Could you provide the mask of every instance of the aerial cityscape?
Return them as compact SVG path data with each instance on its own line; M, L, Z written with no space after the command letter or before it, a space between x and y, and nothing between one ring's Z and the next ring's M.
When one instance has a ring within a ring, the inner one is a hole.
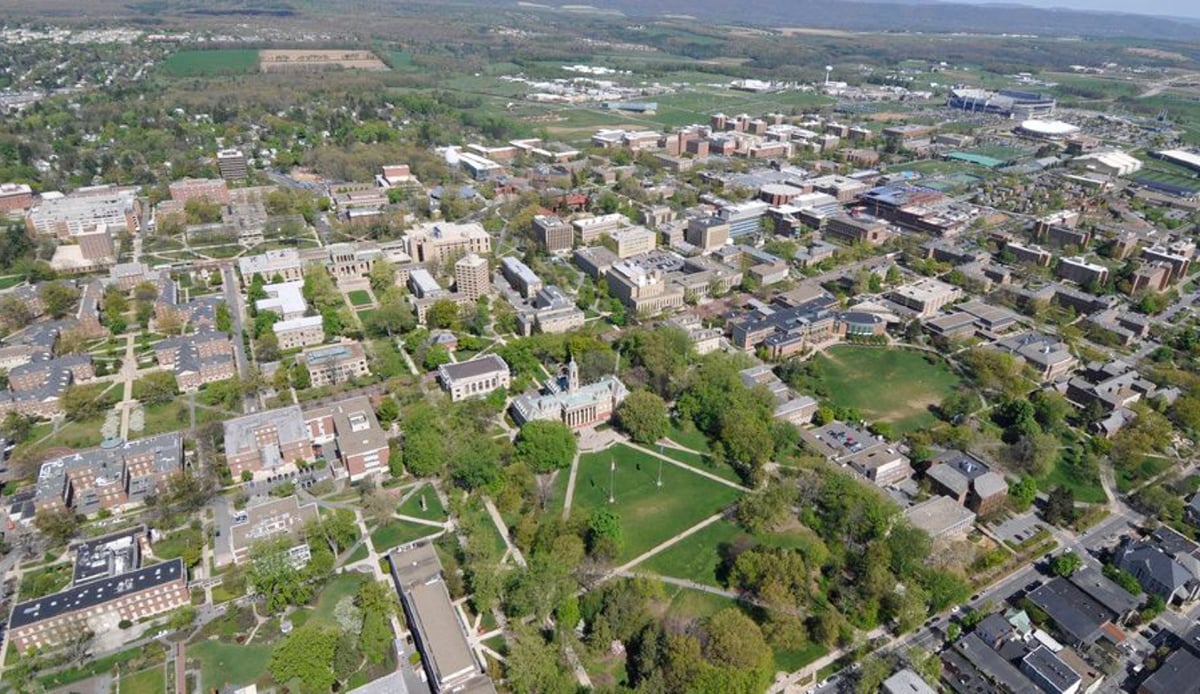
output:
M573 694L579 692L747 694L1200 694L1200 19L1170 3L1115 9L1105 0L1007 5L912 1L597 1L593 6L487 0L304 3L297 0L0 0L0 692L79 694Z

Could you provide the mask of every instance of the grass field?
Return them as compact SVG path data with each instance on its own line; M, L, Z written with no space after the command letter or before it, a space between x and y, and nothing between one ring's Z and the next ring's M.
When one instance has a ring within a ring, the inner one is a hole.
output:
M1073 493L1076 501L1091 503L1103 503L1108 499L1098 478L1083 478L1063 462L1059 460L1047 475L1037 480L1038 486L1041 491L1048 493L1058 486L1070 489Z
M8 289L19 284L24 280L24 276L20 275L10 275L8 276L0 277L0 290Z
M826 386L829 394L828 400L836 406L856 408L868 420L891 423L900 434L930 426L936 419L928 409L954 391L960 380L944 363L930 364L923 354L904 350L843 345L835 347L816 357L821 382Z
M656 481L660 466L658 459L622 445L597 453L584 454L580 459L572 512L586 515L599 508L611 508L619 515L622 532L622 547L616 561L621 562L629 560L726 507L738 498L739 491L667 463L661 465L663 485L658 488ZM610 460L615 462L616 470L612 477L616 501L609 505L610 483Z
M681 578L716 587L725 587L719 576L725 548L739 541L767 547L794 548L806 542L805 533L811 532L806 529L751 535L732 522L721 520L707 527L639 565L638 570L675 578Z
M184 50L173 54L161 63L160 68L166 74L177 77L204 77L247 74L257 71L259 62L259 52L255 49L215 49L213 50Z
M687 448L702 452L709 452L709 443L707 437L701 432L689 421L686 422L672 422L671 426L667 434L667 438Z
M334 616L334 610L338 602L343 598L354 595L362 584L364 579L361 575L354 573L348 573L337 577L329 581L318 596L316 604L309 619L316 620L329 625L337 625Z
M397 512L403 515L437 521L446 521L447 515L438 496L431 486L426 484L413 493L411 497L397 508ZM424 498L426 509L421 509L421 503Z
M381 526L371 533L372 544L377 552L383 552L390 549L439 532L437 527L395 520Z
M1163 458L1147 456L1143 458L1141 464L1130 468L1119 468L1115 470L1117 487L1120 492L1125 493L1140 485L1144 482L1162 473L1172 466L1172 461Z
M255 682L266 674L272 648L264 645L228 643L212 640L188 646L187 657L200 660L201 664L202 691L221 690L227 685L243 686Z
M351 303L355 306L361 306L370 305L372 301L370 294L364 290L353 290L348 293L348 297Z
M157 666L137 673L128 675L122 674L119 686L119 694L160 694L165 691L165 673L162 666Z

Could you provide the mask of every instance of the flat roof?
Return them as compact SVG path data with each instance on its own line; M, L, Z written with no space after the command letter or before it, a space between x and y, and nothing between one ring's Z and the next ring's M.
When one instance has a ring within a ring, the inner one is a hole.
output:
M488 354L465 362L443 364L439 367L439 371L452 381L477 377L500 371L508 372L508 365L502 358L497 355Z
M453 605L443 579L440 561L432 544L424 543L393 551L389 556L401 594L410 612L413 627L419 634L423 654L435 677L439 688L445 684L478 673L479 669L458 614Z
M14 605L10 620L10 629L26 626L69 613L101 605L119 598L173 582L184 576L182 559L177 558L163 563L156 564L131 572L69 588L63 591Z

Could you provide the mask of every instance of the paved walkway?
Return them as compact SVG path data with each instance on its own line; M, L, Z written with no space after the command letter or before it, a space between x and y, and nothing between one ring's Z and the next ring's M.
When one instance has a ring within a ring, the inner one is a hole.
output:
M639 451L657 458L724 485L746 492L753 491L748 488L719 476L715 474L704 470L646 448L627 440L626 445Z
M506 524L494 503L489 497L485 496L483 498L485 506L497 530L500 534L507 548L507 552L521 568L527 568L527 563L521 551L511 541Z
M635 566L668 549L683 540L724 518L724 513L717 513L692 526L650 549L626 563L612 569L605 574L598 580L597 584L627 573Z
M633 571L623 571L620 575L624 577L635 578L650 578L668 584L721 596L735 600L743 598L740 594L731 591L685 579Z
M580 458L580 454L578 450L574 456L570 466L567 487L565 492L564 505L562 516L564 521L569 520L570 511L572 506Z

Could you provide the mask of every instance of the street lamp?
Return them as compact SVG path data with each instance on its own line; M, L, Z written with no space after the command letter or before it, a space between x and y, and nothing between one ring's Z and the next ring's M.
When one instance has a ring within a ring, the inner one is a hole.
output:
M610 489L609 502L610 504L615 503L615 459L610 457Z

